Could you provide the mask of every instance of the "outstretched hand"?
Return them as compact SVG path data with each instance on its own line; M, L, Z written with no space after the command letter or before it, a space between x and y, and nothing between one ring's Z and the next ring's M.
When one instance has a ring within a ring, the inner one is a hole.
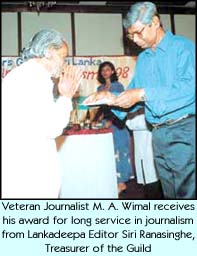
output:
M81 82L82 78L82 70L78 67L68 65L66 66L65 66L63 71L60 77L59 83L58 84L58 88L59 92L62 96L66 96L70 98L72 98L76 92Z
M116 98L114 102L114 105L120 107L124 108L128 108L134 105L140 101L141 101L141 96L143 92L143 89L137 88L133 89L130 89L123 92L117 97Z

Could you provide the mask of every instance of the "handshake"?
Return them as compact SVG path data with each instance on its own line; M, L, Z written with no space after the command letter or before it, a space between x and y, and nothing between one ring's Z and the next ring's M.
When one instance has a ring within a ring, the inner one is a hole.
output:
M123 92L116 96L116 95L108 91L104 91L96 92L88 96L83 102L84 105L94 105L105 104L110 106L114 106L118 107L127 108L131 107L137 103L141 101L144 101L144 89L138 88L134 88L136 89L130 89Z

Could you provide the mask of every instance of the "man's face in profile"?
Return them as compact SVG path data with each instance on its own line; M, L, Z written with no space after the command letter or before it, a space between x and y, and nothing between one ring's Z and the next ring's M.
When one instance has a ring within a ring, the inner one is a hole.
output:
M61 48L57 49L53 49L55 48L49 50L51 58L50 59L52 67L52 72L51 76L55 78L58 78L62 72L63 68L65 64L65 58L67 57L68 53L68 48L66 43L63 43Z

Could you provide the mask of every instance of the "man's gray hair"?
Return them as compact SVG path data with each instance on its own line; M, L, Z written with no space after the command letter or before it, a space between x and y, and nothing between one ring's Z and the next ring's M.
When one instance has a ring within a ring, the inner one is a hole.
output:
M51 48L57 49L61 48L63 43L66 43L66 41L62 34L55 30L51 29L42 29L32 37L32 38L22 52L22 56L25 61L32 58L38 58L47 57L48 55L48 50Z
M158 12L155 4L151 2L137 2L130 7L130 11L128 12L126 17L123 21L123 26L127 29L134 24L135 24L135 22L139 20L141 23L147 25L147 24L151 24L153 16L157 16L160 20L159 14Z

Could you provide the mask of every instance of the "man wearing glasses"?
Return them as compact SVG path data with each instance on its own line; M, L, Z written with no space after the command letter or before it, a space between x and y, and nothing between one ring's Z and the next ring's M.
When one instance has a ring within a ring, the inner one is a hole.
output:
M145 114L146 120L152 127L152 131L154 155L154 159L161 182L165 198L195 198L195 48L193 43L185 37L174 35L169 31L165 31L162 26L155 4L147 2L133 4L124 21L124 26L128 32L128 37L144 50L138 57L134 77L126 90L117 97L109 93L101 94L94 94L87 98L85 103L106 97L111 100L110 105L128 108L133 112L143 106L145 107ZM124 112L115 113L120 117L125 117Z

